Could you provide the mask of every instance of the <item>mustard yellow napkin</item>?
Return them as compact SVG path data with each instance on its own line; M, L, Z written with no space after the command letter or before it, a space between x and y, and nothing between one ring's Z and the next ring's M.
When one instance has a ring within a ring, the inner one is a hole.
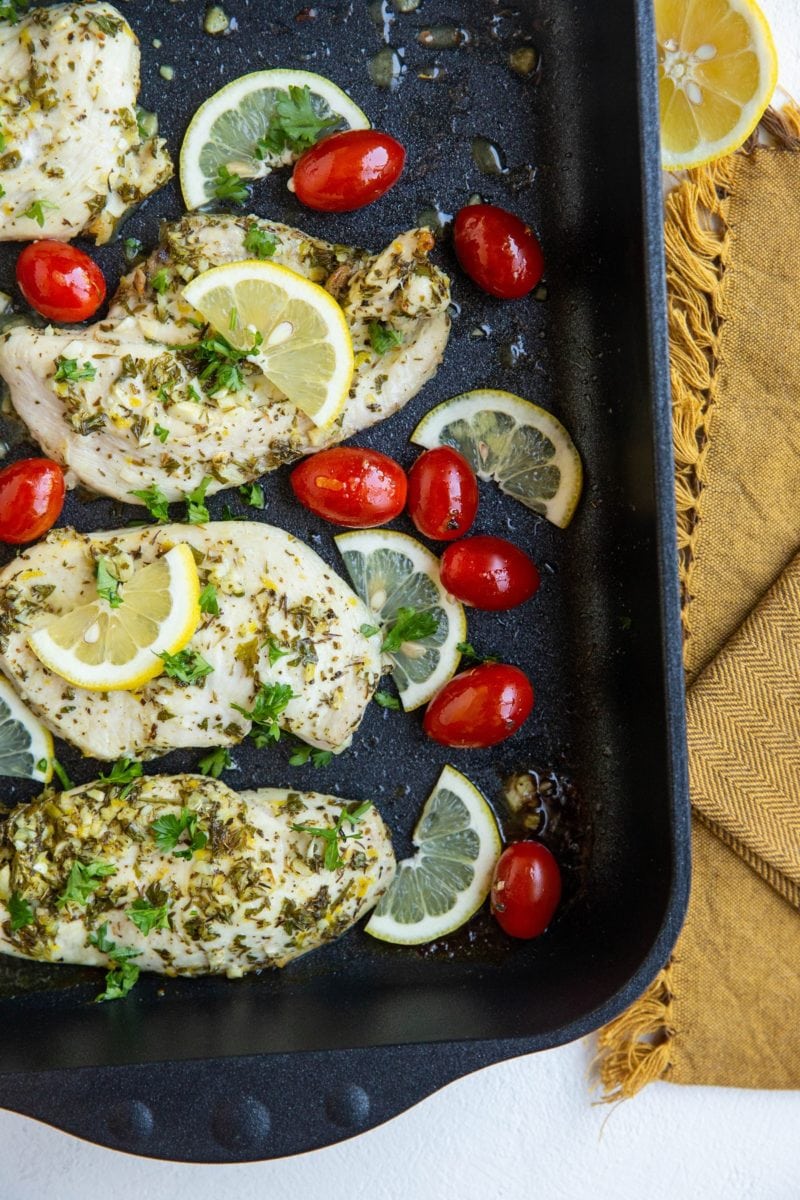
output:
M750 146L728 159L692 174L668 199L665 229L669 295L670 342L687 683L687 715L693 824L693 880L688 917L671 962L640 1001L600 1033L602 1081L607 1098L632 1094L655 1077L686 1083L800 1088L800 1044L793 1035L800 1004L800 638L800 472L800 111L765 116L770 148Z

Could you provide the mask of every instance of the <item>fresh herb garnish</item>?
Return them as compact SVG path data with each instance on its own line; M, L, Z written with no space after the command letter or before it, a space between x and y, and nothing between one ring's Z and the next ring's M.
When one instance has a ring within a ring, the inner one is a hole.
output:
M103 32L115 37L122 28L124 23L122 19L112 17L106 14L93 14L91 21Z
M191 648L186 648L175 654L164 651L158 655L164 663L164 673L178 682L185 685L197 684L215 670L202 656L199 652Z
M306 85L302 87L290 86L286 92L279 92L266 134L256 142L256 153L262 159L272 155L279 155L287 149L297 152L308 148L317 141L324 130L334 128L342 122L339 116L321 117L312 106L310 88Z
M56 758L52 758L51 762L54 774L55 774L64 790L69 790L74 786L69 776L64 768Z
M263 509L265 505L265 498L263 488L260 483L251 483L240 486L238 490L240 495L249 506L256 508Z
M241 363L250 356L257 353L263 340L260 334L256 335L252 347L245 351L239 351L219 333L205 338L195 345L188 348L187 352L199 361L203 366L199 377L203 383L208 394L212 396L223 390L234 392L239 391L244 385Z
M291 650L281 648L274 637L270 636L267 640L266 644L268 648L268 660L271 667L275 665L279 659L290 654Z
M456 648L462 656L478 664L494 664L500 661L497 657L491 656L485 656L477 652L470 642L459 642Z
M298 743L293 749L289 759L290 765L297 766L306 765L310 760L314 767L320 768L328 765L333 757L333 751L314 748L304 743Z
M219 606L216 588L213 584L207 584L200 593L199 600L199 605L201 612L214 616L219 615Z
M262 229L257 226L253 226L248 231L244 241L244 248L258 259L268 258L274 255L279 240L275 234Z
M22 15L27 9L29 5L29 0L0 0L0 20L7 20L14 24L17 23Z
M162 268L155 274L151 277L150 282L154 290L160 295L165 294L169 287L171 282L170 274L167 270Z
M185 495L187 510L186 520L190 524L202 524L208 522L210 516L209 511L204 502L206 493L213 480L211 476L205 476L197 487Z
M368 329L370 343L375 353L381 355L402 345L403 338L400 333L384 323L375 320L370 322Z
M22 897L16 892L12 892L7 904L10 921L10 929L12 933L33 923L35 919L33 909L29 902Z
M130 494L134 495L141 500L152 517L159 523L166 523L169 519L168 506L169 502L167 497L155 483L142 490L132 490Z
M104 922L96 932L90 933L88 939L90 944L109 957L112 967L107 973L105 990L95 998L95 1003L121 998L128 994L139 978L140 968L130 960L140 955L140 951L117 946L108 936L108 923Z
M135 781L143 776L142 764L135 760L124 757L115 762L108 774L99 776L98 782L108 783L120 789L118 795L119 800L125 799L131 793Z
M59 207L50 201L37 199L32 202L22 215L27 218L36 221L40 228L45 224L45 210L55 210Z
M294 824L290 827L296 832L305 832L322 839L325 845L324 856L324 865L326 870L334 871L345 864L340 855L340 842L361 837L360 831L347 832L343 829L346 822L353 827L357 825L364 815L373 806L369 800L359 805L353 810L343 810L333 826L325 827L317 827L299 824Z
M381 707L392 710L400 710L401 704L399 698L388 692L383 690L378 690L373 697L374 701Z
M62 356L56 359L56 370L53 381L81 382L87 380L94 380L96 373L96 369L91 363L86 362L79 366L77 359L67 359Z
M201 774L218 779L223 771L229 769L233 764L229 749L221 747L213 750L199 760L198 769Z
M155 888L148 888L146 896L135 900L127 911L129 918L145 936L155 929L170 929L168 910L169 899L167 894L155 884Z
M249 200L251 193L251 187L238 173L230 171L224 163L218 167L216 178L213 184L213 193L216 198L238 205L243 205Z
M397 652L405 642L419 641L434 634L438 628L438 622L436 617L431 611L418 611L409 607L400 607L397 612L393 626L385 636L382 646L382 651L388 653Z
M100 558L97 564L96 575L98 595L107 601L111 608L118 608L122 603L122 598L119 594L120 580L110 569L108 560Z
M380 628L378 626L367 624L362 624L360 627L360 631L363 636L369 638L374 636L380 632Z
M92 862L85 864L75 859L71 868L64 890L57 900L57 907L61 908L70 903L85 905L90 897L101 885L103 879L116 874L116 869L113 865L101 862Z
M125 260L128 265L132 265L141 254L143 249L143 244L140 239L133 237L128 237L123 240L123 253Z
M167 814L157 819L149 827L160 850L164 853L173 852L175 857L190 861L194 852L204 848L208 840L207 834L199 827L197 813L187 808L183 808L179 816ZM181 848L176 849L180 842ZM186 840L182 840L185 834Z
M280 729L278 719L294 696L291 686L287 684L271 683L262 683L256 696L252 711L233 703L232 707L252 722L250 736L258 748L262 748L272 741L278 741L280 737Z

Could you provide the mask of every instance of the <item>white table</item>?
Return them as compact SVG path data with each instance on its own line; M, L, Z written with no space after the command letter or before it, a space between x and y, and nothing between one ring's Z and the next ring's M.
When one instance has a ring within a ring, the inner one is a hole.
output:
M797 1200L800 1194L800 1094L652 1085L634 1101L611 1108L593 1104L586 1080L593 1047L588 1043L576 1044L492 1067L455 1083L387 1125L332 1148L292 1159L230 1167L200 1167L146 1161L100 1149L18 1116L0 1111L0 1200L285 1200L293 1196L306 1200L531 1200L696 1200ZM762 0L780 48L782 84L800 98L800 8L795 0Z

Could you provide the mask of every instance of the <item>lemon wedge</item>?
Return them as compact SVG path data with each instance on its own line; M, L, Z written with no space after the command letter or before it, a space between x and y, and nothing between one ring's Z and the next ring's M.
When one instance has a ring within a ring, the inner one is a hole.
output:
M29 639L31 649L46 667L75 686L92 691L135 690L162 672L164 664L159 654L176 654L190 641L200 621L199 581L193 553L188 545L182 544L174 547L154 562L142 568L119 588L119 606L112 607L107 599L100 598L54 619L36 630Z
M737 150L754 129L769 102L777 82L777 56L768 23L754 0L656 0L655 11L659 61L659 92L663 167L673 170L696 167Z
M351 334L342 310L329 293L300 274L277 264L254 260L246 260L213 268L195 277L184 289L184 298L239 351L253 350L251 357L277 389L308 416L318 426L327 426L340 414L351 386L354 364Z
M46 784L52 779L54 748L52 735L24 705L4 677L0 676L0 776L29 779Z

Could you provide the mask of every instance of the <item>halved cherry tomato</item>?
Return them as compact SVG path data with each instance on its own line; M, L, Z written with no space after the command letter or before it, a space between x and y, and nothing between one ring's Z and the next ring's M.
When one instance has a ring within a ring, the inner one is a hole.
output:
M291 473L290 482L297 499L308 509L332 523L352 528L368 528L384 524L400 514L405 506L407 487L406 475L400 465L393 459L376 451L354 447L334 447L306 458Z
M408 477L408 512L416 528L427 537L437 540L450 540L460 537L471 527L477 511L479 496L476 477L468 461L450 446L440 446L424 452L411 467Z
M440 561L440 578L446 590L462 602L484 610L508 610L531 598L538 589L540 581L539 573L534 563L524 551L505 539L491 536L476 536L459 541L445 549Z
M427 735L441 744L463 748L485 748L496 744L513 735L530 715L534 702L533 690L527 677L518 667L502 664L484 664L457 675L447 683L428 705L423 721L423 727Z
M541 842L523 841L511 845L502 853L495 867L491 891L491 911L503 930L512 937L527 939L539 936L549 925L560 901L562 886L559 866L551 852Z
M105 279L99 267L88 255L72 245L56 241L44 240L29 244L21 253L16 264L17 283L26 301L46 318L61 322L81 322L93 316L105 299L106 291Z
M61 513L64 501L65 487L63 472L57 464L48 459L33 458L18 461L0 470L0 541L15 545L33 541L51 528Z
M517 216L499 207L488 204L467 205L457 213L454 223L454 247L460 265L476 284L491 295L503 299L517 299L529 293L540 280L544 269L544 260L539 242L529 227Z
M404 147L388 134L373 130L351 130L336 133L317 142L298 159L293 172L294 191L301 203L313 209L332 212L350 211L366 206L384 195L398 180L402 172L406 155Z

